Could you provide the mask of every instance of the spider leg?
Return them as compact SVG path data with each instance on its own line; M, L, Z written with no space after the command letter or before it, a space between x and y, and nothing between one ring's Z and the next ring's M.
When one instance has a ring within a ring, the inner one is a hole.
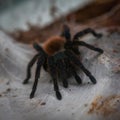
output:
M79 66L84 73L88 76L93 84L96 84L97 81L96 80L92 74L91 75L91 71L90 73L79 60L76 56L76 55L73 54L75 53L68 51L65 52L66 54L71 60L75 65Z
M73 45L77 45L84 46L92 50L96 51L100 53L101 53L105 52L101 49L93 46L82 41L73 41Z
M62 78L63 86L64 88L68 88L68 81L65 79L67 78L66 75L66 71L67 73L66 68L66 64L63 62L65 61L59 60L57 64L57 67L60 73L60 77Z
M30 96L30 98L33 98L37 87L39 76L40 78L40 73L41 67L43 64L45 60L43 56L43 59L41 56L38 60L37 65L35 76L35 79L32 89Z
M48 64L51 76L52 76L54 87L54 91L55 89L57 99L60 100L62 99L61 93L60 93L57 79L57 74L56 67L54 62L54 58L53 57L49 57L48 60Z
M36 61L39 55L38 53L37 55L35 55L29 63L27 67L27 73L26 78L23 82L23 84L27 84L31 76L31 69L34 64Z
M102 37L102 34L98 33L96 33L93 29L89 28L88 28L84 30L75 34L73 38L73 40L77 40L78 38L83 36L89 33L90 33L94 36L98 38Z
M98 33L96 33L93 29L89 28L88 28L84 30L75 34L73 38L73 41L78 41L78 38L83 36L89 33L90 33L94 36L98 38L102 37L102 34ZM73 51L77 54L79 55L80 53L78 47L77 46L73 48Z
M68 81L66 79L62 79L63 83L63 87L66 88L68 88Z
M66 38L67 41L70 41L71 39L70 29L65 23L63 26L63 30L61 34L61 36Z
M68 67L72 73L77 83L80 84L82 83L82 78L81 80L80 76L78 76L77 72L76 72L74 67L73 66L68 59L67 61L66 59L66 65L67 63Z
M36 51L40 52L42 54L47 57L48 56L39 44L35 43L34 42L33 47L34 47Z
M73 77L74 76L77 83L80 84L82 83L82 79L81 79L79 75L78 77L78 75L74 69L70 69L72 70Z
M82 83L82 78L81 80L80 76L77 75L76 71L73 71L73 74L77 83L80 84Z

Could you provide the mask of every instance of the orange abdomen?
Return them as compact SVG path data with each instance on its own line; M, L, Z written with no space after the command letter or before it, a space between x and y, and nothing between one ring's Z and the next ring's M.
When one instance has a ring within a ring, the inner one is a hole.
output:
M63 49L65 41L66 40L62 37L58 36L55 36L50 38L44 43L43 48L48 55L52 55L59 51Z

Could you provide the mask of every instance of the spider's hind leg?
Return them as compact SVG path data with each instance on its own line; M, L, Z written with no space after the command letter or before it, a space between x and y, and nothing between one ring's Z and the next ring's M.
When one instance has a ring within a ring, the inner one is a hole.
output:
M74 67L70 62L69 60L66 60L67 67L68 67L75 79L78 84L81 84L82 83L82 79L80 77L77 73L75 68Z
M75 70L73 70L73 76L74 76L77 83L80 84L82 83L82 78L81 80L80 75L79 77Z
M66 54L76 66L79 66L83 72L87 75L93 84L96 84L97 81L96 80L92 74L90 74L92 73L88 71L80 61L76 56L77 55L73 55L75 54L69 51L66 51Z

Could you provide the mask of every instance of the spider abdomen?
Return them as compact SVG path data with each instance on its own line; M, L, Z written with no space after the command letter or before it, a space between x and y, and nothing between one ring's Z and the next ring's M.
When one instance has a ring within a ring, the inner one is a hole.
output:
M44 43L43 48L48 55L50 56L54 54L63 49L65 41L66 40L62 37L59 36L55 36L50 38Z

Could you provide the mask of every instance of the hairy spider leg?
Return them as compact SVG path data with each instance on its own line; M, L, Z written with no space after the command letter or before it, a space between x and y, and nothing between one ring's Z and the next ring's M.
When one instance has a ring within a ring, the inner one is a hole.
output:
M96 84L97 81L96 80L92 74L90 74L92 73L88 71L80 61L73 52L72 52L68 50L64 52L66 53L66 55L70 58L73 63L81 68L81 69L90 79L93 84Z
M79 77L74 69L73 72L73 76L74 76L77 83L80 84L82 83L82 78L81 80L80 75Z
M62 79L63 85L64 88L68 88L68 83L66 75L67 70L66 72L66 65L63 60L58 60L57 65L57 67L59 71L61 79Z
M27 69L27 74L26 78L23 82L23 84L27 84L28 83L30 78L31 78L31 69L34 64L36 61L38 57L38 56L42 54L42 55L47 56L47 55L40 46L36 43L35 44L34 42L33 47L36 48L34 49L40 53L36 54L28 64Z
M72 43L72 40L71 40L71 33L70 33L70 29L68 25L65 24L63 27L63 30L61 35L62 37L65 37L66 40L66 44L65 44L65 50L67 46L70 47ZM77 54L80 55L80 53L77 46L74 47L72 47L70 49ZM66 45L68 45L66 46Z
M87 34L90 33L94 36L98 38L102 37L102 34L98 33L96 33L93 29L89 28L87 28L75 34L73 38L73 41L78 41L78 38L81 37L82 37ZM80 54L79 49L78 47L74 47L74 51L76 54Z
M27 84L29 80L31 77L31 69L34 64L36 61L39 55L38 53L37 56L36 54L28 64L27 69L27 73L26 78L23 82L23 84Z
M38 81L38 80L40 77L40 73L41 67L44 63L45 59L44 56L40 56L42 57L39 57L37 64L36 72L35 75L35 79L32 89L30 96L30 98L33 98L37 87Z
M45 55L47 55L42 48L38 43L34 43L33 46L36 51L41 53Z
M78 84L81 84L82 83L82 79L80 77L77 73L74 67L70 61L71 60L67 59L65 61L68 69L70 70L75 79Z
M35 49L37 51L42 54L43 54L46 59L43 66L43 67L46 72L48 68L47 63L47 58L48 56L41 46L38 45L40 44L34 43L33 46Z
M48 64L51 76L53 80L54 88L55 93L56 91L56 96L58 100L61 100L62 98L61 93L60 93L57 79L57 73L55 64L53 56L50 56L48 59Z
M68 25L64 24L63 26L63 30L61 34L61 36L66 38L67 41L71 41L71 40L70 27L69 29Z
M100 33L96 33L93 29L89 28L88 28L86 29L85 29L75 34L73 38L73 42L74 40L78 40L78 38L83 36L89 33L90 33L94 36L98 38L102 37L102 34Z
M99 48L93 46L82 41L73 41L73 45L77 45L84 46L92 50L96 51L100 53L103 53L103 50Z

